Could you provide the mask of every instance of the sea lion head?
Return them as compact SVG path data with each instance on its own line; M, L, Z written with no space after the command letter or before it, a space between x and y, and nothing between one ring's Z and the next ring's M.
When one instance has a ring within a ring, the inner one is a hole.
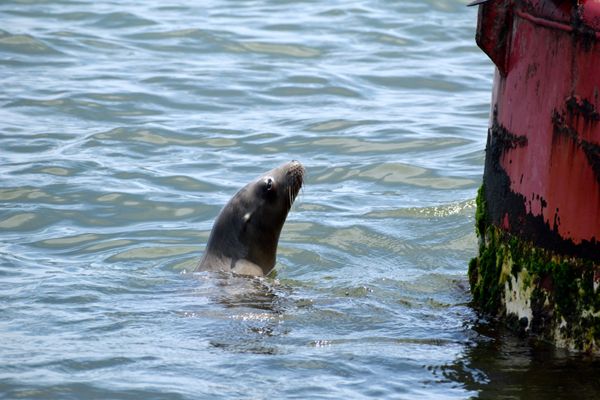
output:
M204 256L197 269L225 270L248 275L267 275L275 265L276 253L279 237L289 211L303 183L305 169L299 161L291 161L267 172L238 191L221 211L215 222L209 238Z

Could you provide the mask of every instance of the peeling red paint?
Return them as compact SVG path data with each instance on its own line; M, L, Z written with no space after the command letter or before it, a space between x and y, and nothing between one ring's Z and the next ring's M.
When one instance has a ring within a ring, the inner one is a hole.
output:
M494 123L500 128L490 130L490 136L499 131L511 137L525 138L521 145L504 147L495 168L501 168L509 178L508 190L523 199L526 215L540 217L551 232L574 244L592 243L600 254L600 15L600 0L577 1L520 0L496 0L480 5L477 42L499 68L494 83L493 106L496 111ZM495 214L500 218L493 222L505 230L523 232L529 230L515 225L517 218L527 223L525 216L508 217L512 210L506 209ZM501 196L508 191L495 190L501 198L490 198L487 202L497 202L500 209L508 202Z
M506 230L510 230L510 225L508 213L505 213L502 224L502 228Z

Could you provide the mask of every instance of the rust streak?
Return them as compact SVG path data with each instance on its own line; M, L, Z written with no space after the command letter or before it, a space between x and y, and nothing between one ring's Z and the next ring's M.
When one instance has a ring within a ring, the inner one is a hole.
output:
M583 139L579 136L578 132L566 123L565 118L555 110L552 116L552 121L555 134L561 135L571 139L585 154L588 162L592 168L599 184L600 184L600 145L591 142ZM600 115L595 111L591 114L587 113L582 115L599 119L600 121ZM569 101L566 106L569 107Z

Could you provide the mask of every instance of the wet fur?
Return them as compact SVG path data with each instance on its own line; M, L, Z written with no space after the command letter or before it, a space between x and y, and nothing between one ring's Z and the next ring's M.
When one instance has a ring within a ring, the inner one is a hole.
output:
M237 192L221 211L214 223L204 254L196 270L201 271L207 270L231 272L242 275L250 275L254 276L267 275L275 266L277 246L280 234L288 213L303 183L304 168L298 161L292 161L268 172L245 186Z

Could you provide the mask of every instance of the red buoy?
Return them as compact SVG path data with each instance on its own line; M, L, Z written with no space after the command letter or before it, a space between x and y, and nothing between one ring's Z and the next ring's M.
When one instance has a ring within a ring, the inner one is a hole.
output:
M600 0L491 0L480 3L476 38L477 43L496 65L483 185L479 196L477 225L481 240L479 257L471 263L470 278L475 301L485 310L505 318L519 321L518 328L537 333L567 347L597 351L600 347L600 296L598 288L600 257ZM494 296L494 301L485 300L485 296Z

